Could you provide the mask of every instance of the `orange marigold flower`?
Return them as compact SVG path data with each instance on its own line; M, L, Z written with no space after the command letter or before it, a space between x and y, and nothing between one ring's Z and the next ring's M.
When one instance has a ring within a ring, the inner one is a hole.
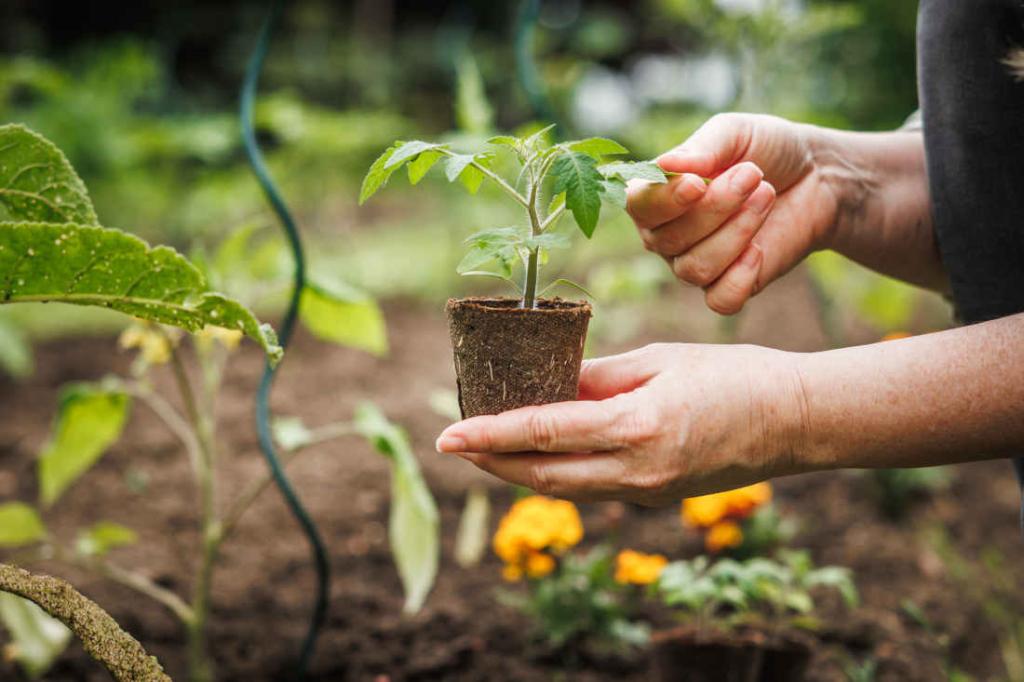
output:
M521 580L523 575L523 571L519 566L512 564L506 564L502 570L502 575L503 579L509 582L515 582Z
M770 501L772 497L772 489L768 482L760 482L749 486L683 500L681 510L682 521L687 525L698 528L708 528L727 518L745 518L756 508Z
M555 568L556 564L555 560L550 554L539 552L529 554L526 560L525 572L531 578L537 578L545 576L551 573Z
M894 331L886 334L882 337L881 341L888 341L901 339L908 338L914 335L910 334L912 333L901 331Z
M523 498L515 502L500 522L492 543L495 553L509 566L515 567L516 571L507 571L509 575L517 573L521 576L524 572L531 577L542 577L555 569L555 561L551 553L561 553L579 543L583 536L583 527L577 508L570 502L536 495Z
M625 549L616 556L616 568L614 578L618 583L627 584L645 585L655 582L668 562L667 558L658 554L647 554L633 550Z
M735 521L727 520L714 524L708 531L704 538L706 550L711 553L717 553L725 549L739 546L743 540L743 533L739 525Z

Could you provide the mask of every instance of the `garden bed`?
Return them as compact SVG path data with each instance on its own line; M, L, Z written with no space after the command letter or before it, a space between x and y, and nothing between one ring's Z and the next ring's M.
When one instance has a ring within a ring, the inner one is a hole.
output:
M348 417L357 402L368 397L408 429L441 510L444 546L438 582L423 611L411 620L400 617L403 595L386 543L388 465L359 439L316 446L292 465L293 478L326 537L334 572L332 604L313 670L313 679L436 679L501 680L551 679L563 670L574 680L648 679L646 657L593 659L579 652L556 656L530 643L528 621L496 601L494 591L502 587L499 561L491 554L475 569L458 568L452 557L452 540L468 485L485 483L493 492L494 517L508 507L512 491L458 459L435 454L431 443L446 422L426 407L432 390L453 386L449 344L442 312L409 305L389 305L392 354L380 360L300 336L284 363L273 403L278 415L301 414L310 426ZM845 665L876 659L878 680L941 680L947 661L981 679L1006 676L998 639L1007 634L986 618L983 605L965 589L963 575L937 547L935 538L944 533L957 554L970 559L999 552L1008 567L1024 563L1018 520L1019 492L1008 462L990 462L957 467L951 491L915 506L906 522L883 521L859 478L840 472L783 479L776 484L776 504L802 521L795 545L810 548L817 562L852 567L865 604L851 616L831 600L823 600L824 629L809 672L810 680L846 680ZM305 629L314 591L306 544L275 491L268 491L243 520L215 576L211 640L220 680L282 680ZM190 470L177 442L141 404L136 406L126 433L104 460L64 497L49 519L57 534L102 517L138 530L141 544L118 551L118 559L177 591L187 587L197 542ZM0 499L31 499L35 493L33 459L46 437L62 383L95 378L130 365L129 353L111 354L113 338L83 338L46 343L37 349L38 372L23 384L0 381ZM255 436L252 398L264 360L250 344L233 364L221 400L224 482L237 487L264 471ZM653 510L610 504L581 505L587 539L628 537L629 546L674 557L692 556L700 546L696 535L680 527L677 507ZM91 576L43 566L67 578L106 608L160 660L174 679L184 679L183 636L173 618L128 591ZM45 680L104 680L109 678L77 648L72 648ZM1000 594L1019 612L1024 595L1010 570L975 579L1011 582ZM14 669L0 661L0 679L14 678ZM924 624L909 614L916 607L926 616Z

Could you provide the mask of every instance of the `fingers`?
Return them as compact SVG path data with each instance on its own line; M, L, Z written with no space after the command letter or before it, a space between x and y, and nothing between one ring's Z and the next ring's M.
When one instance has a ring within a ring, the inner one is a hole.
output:
M730 265L722 276L705 290L706 305L714 311L724 315L731 315L739 312L747 300L757 293L761 267L764 257L760 247L751 243L738 259Z
M582 501L605 499L616 497L623 488L623 481L628 480L628 472L622 458L612 454L526 454L461 453L461 456L485 471L509 482L527 487L541 494Z
M633 391L647 382L657 373L657 366L651 361L651 352L647 349L639 349L627 353L584 361L581 369L578 400L600 401L624 393Z
M678 278L696 286L707 287L720 277L725 271L746 249L761 228L775 200L775 189L763 181L734 216L700 242L672 260L672 270Z
M443 431L436 443L437 449L441 453L474 452L504 453L532 451L543 452L589 452L610 451L623 447L632 437L629 427L635 420L629 418L630 409L624 396L600 401L573 401L516 409L501 414L474 417L452 425Z
M693 173L707 177L714 177L745 157L751 145L753 127L749 116L733 114L720 114L711 118L688 139L678 147L660 156L657 161L663 169L670 172Z
M707 186L703 179L697 175L685 174L670 179L668 183L661 184L639 181L631 181L627 190L627 210L639 228L653 228L680 216L705 194Z
M649 249L664 256L673 257L681 254L716 230L728 219L737 212L759 187L763 178L763 171L753 163L745 162L734 167L714 180L708 187L706 194L686 212L669 222L647 231L641 230L641 236Z

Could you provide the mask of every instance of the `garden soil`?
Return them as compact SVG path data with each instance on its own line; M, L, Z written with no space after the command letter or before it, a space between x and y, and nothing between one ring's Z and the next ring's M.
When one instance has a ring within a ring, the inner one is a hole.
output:
M501 583L499 561L490 553L476 568L462 569L453 560L453 539L466 490L475 483L489 487L496 515L509 506L512 491L459 459L434 453L432 443L447 421L428 410L428 397L438 388L454 389L450 344L442 310L393 302L387 308L393 351L383 359L319 343L301 333L285 358L273 401L277 415L301 415L310 426L348 418L359 401L369 398L408 429L440 508L444 538L439 580L420 615L402 617L402 592L387 546L388 470L386 462L359 439L342 440L313 447L290 466L292 476L326 540L334 573L330 611L313 666L312 680L646 680L652 674L647 656L594 657L579 649L556 655L532 642L529 621L495 600L496 590L522 588ZM823 597L821 635L807 677L813 681L845 680L844 667L877 660L877 681L938 681L950 663L980 679L1004 679L999 639L1007 633L984 614L988 597L1018 615L1024 593L1011 567L972 575L944 556L949 547L971 567L985 556L989 565L1024 566L1024 548L1018 527L1019 493L1008 462L996 461L957 467L951 491L916 504L906 522L893 523L881 518L865 489L865 480L850 473L821 473L778 480L776 505L801 523L795 544L810 549L818 563L851 566L861 590L864 605L850 613L832 596ZM215 574L211 638L220 681L286 680L312 606L314 577L306 542L273 489L259 500L224 547L222 561ZM139 531L140 545L115 552L115 560L178 592L188 591L198 546L195 491L186 459L178 443L144 405L137 404L123 438L87 477L76 484L46 517L55 535L71 542L78 527L104 519L122 523ZM0 500L35 499L34 457L45 441L62 383L98 378L111 371L127 371L132 357L116 350L113 338L83 338L46 343L37 347L37 374L20 384L0 378ZM216 414L224 425L220 465L225 499L265 471L255 437L253 397L263 364L259 352L247 343L231 366ZM31 567L63 576L108 610L161 661L174 679L185 680L183 633L170 614L132 592L81 572L44 564ZM620 545L684 558L699 551L699 538L680 527L677 508L650 509L608 503L582 505L587 545L608 538ZM824 344L819 335L795 340L782 323L792 306L787 298L783 314L751 313L744 339L777 345L780 333L803 350ZM107 680L107 676L75 645L45 680ZM14 668L0 659L0 680L18 679ZM171 384L159 371L159 387L170 396ZM660 329L639 334L670 341Z

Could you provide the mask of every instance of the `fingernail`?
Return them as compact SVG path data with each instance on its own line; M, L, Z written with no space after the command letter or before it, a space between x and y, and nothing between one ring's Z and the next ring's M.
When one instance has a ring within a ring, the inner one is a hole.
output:
M757 166L749 163L745 163L736 167L729 182L732 190L738 194L748 194L754 190L763 178L763 174Z
M754 244L750 244L741 256L740 261L741 264L749 268L753 268L757 266L761 258L762 253L760 248Z
M768 209L774 198L774 192L770 190L770 186L766 184L759 188L750 198L747 203L748 207L752 210L758 213L762 213Z
M435 446L438 453L457 453L466 450L466 441L462 437L442 434L436 441Z
M695 201L702 197L706 190L706 184L697 176L690 174L686 174L681 178L676 190L677 197L684 203L690 203Z

